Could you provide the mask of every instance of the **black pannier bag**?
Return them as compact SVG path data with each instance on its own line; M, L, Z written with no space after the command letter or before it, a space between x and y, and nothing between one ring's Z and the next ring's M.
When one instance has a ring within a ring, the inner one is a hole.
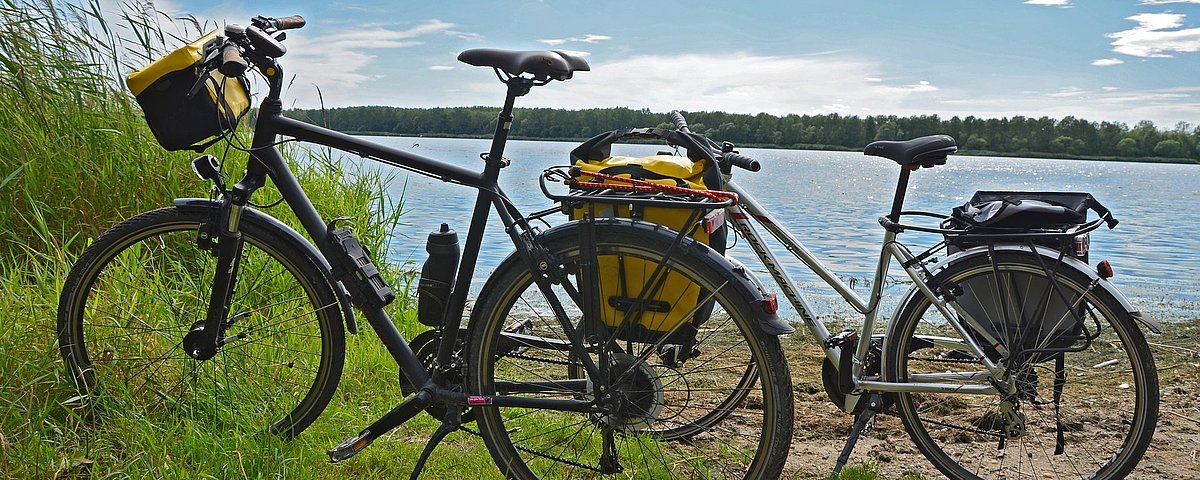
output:
M1088 235L1069 235L1070 229L1087 222L1087 210L1092 210L1107 221L1111 229L1117 222L1112 217L1110 211L1088 193L1076 192L1039 192L977 191L966 204L953 208L951 216L942 226L962 233L945 236L950 253L990 243L1024 243L1026 239L1015 237L998 241L996 237L1006 234L1042 233L1063 235L1049 235L1027 238L1035 244L1063 253L1088 263Z
M247 86L244 79L226 77L218 71L204 72L203 63L206 56L213 53L218 32L214 30L199 39L164 56L126 77L127 85L138 101L153 134L162 147L168 150L192 150L201 151L216 140L204 141L208 139L221 136L234 127L250 105Z
M1088 193L979 191L966 204L954 208L951 216L943 226L961 232L945 235L949 253L985 245L1017 244L1028 247L1030 243L1056 251L1087 263L1088 234L1073 235L1074 228L1087 222L1087 210L1093 210L1111 226L1116 224L1109 211ZM1082 305L1072 306L1076 299L1067 288L1055 288L1045 275L1014 273L1003 278L1001 285L993 275L979 275L958 284L966 293L957 297L957 304L993 336L1013 348L1068 349L1083 339L1085 311ZM1053 352L1032 353L1028 358L1038 363L1054 358ZM1055 268L1056 260L1043 258L1047 268ZM1023 238L1021 234L1048 234ZM1005 311L1014 318L1003 320Z
M1070 192L1029 192L979 191L974 194L968 203L953 209L952 218L963 227L1002 228L1028 229L1033 228L1054 228L1071 226L1086 223L1087 210L1092 209L1102 216L1109 216L1109 211L1088 193Z

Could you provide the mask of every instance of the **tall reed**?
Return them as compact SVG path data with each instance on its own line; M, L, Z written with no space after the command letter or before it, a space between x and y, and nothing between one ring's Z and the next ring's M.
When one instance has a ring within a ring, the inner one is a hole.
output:
M166 152L154 141L134 100L124 89L122 75L183 42L158 25L167 18L155 12L151 2L124 2L122 12L103 12L98 0L84 2L0 0L0 478L47 478L77 476L183 477L279 476L291 468L283 463L302 455L320 456L321 448L306 444L284 445L278 442L238 443L196 433L185 423L151 424L117 414L98 423L70 407L75 392L58 356L55 320L59 292L72 262L93 237L122 219L169 203L176 197L207 197L210 188L190 173L188 153ZM360 238L381 258L386 256L386 238L396 223L401 206L382 192L387 179L377 174L347 172L336 159L309 161L304 150L293 150L299 178L316 204L330 216L353 216ZM227 175L235 178L246 163L246 154L234 151L224 158ZM407 278L399 265L383 265L395 284L404 285ZM386 354L367 347L361 354L373 369ZM269 212L289 223L297 224L285 207ZM384 392L396 383L393 375L382 384L369 385ZM268 187L259 198L266 203L279 196ZM346 373L353 374L363 364L350 362ZM327 435L343 436L342 429L332 429ZM214 155L227 152L214 146Z

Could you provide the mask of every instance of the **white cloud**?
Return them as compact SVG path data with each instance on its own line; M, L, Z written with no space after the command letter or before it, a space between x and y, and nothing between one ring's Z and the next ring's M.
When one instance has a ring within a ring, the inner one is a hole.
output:
M326 104L354 104L356 87L374 78L362 72L377 59L368 50L407 48L423 44L422 37L444 33L451 30L456 24L433 19L404 30L395 30L382 26L372 26L315 37L298 35L287 41L289 52L286 65L305 84L314 84L322 87ZM308 89L290 92L289 97L300 101L311 100Z
M570 42L579 42L593 44L597 43L601 41L611 40L612 36L593 34L588 34L581 37L574 37L555 39L539 39L538 42L548 45L553 46L561 45Z
M930 84L930 82L922 80L916 84L899 87L903 90L906 90L910 92L916 93L925 92L930 92L939 90L938 88Z
M346 31L305 40L306 44L311 42L321 50L334 51L349 49L400 48L418 45L423 43L412 39L426 35L443 32L452 28L454 24L434 19L408 29L399 31L389 29L381 26Z
M1173 53L1187 53L1200 51L1200 28L1193 28L1172 30L1183 26L1185 15L1172 13L1144 13L1125 18L1138 23L1137 27L1127 30L1106 35L1114 39L1112 43L1114 52L1132 56L1158 58L1171 57Z
M596 43L600 41L611 40L612 38L611 36L601 35L589 34L577 41L580 41L586 43Z
M1080 97L1086 95L1088 92L1077 87L1068 87L1057 92L1049 93L1045 95L1048 97L1059 98L1063 98Z
M581 72L570 81L541 88L522 100L532 107L581 108L620 106L655 110L718 110L741 113L874 115L878 114L962 116L993 118L1017 116L1061 118L1070 115L1095 121L1118 121L1132 124L1147 118L1163 126L1200 118L1200 87L1147 90L1070 86L1036 92L996 92L992 94L940 85L938 79L898 81L886 77L880 82L871 82L885 66L877 61L844 56L804 56L770 57L735 53L718 55L639 56L592 65L594 72ZM467 86L456 104L492 104L497 95L494 81ZM685 70L689 75L676 74Z
M1046 116L1060 118L1069 115L1094 121L1120 121L1131 125L1141 120L1152 120L1159 125L1172 125L1179 121L1193 121L1200 116L1200 87L1182 87L1147 90L1129 90L1112 87L1105 87L1097 91L1086 91L1068 88L1056 93L1037 95L1016 94L1012 95L966 96L935 101L940 108L930 105L930 109L944 115L973 115L983 118L1011 117L1018 115L1029 117Z
M591 55L591 53L586 51L566 50L559 49L557 51L569 54L574 56L581 57L587 57Z
M434 65L429 67L429 70L434 71L447 71L454 70L457 68L454 66L438 65Z
M480 41L485 38L483 35L475 33L455 31L453 30L447 30L443 32L446 35L458 38L463 40L474 41Z
M1053 6L1063 8L1072 8L1071 0L1028 0L1024 2L1025 4L1045 6Z
M1091 65L1096 66L1112 66L1122 64L1124 63L1124 61L1116 58L1106 58L1102 59L1097 59L1091 62Z
M527 101L533 104L563 108L587 108L612 105L667 111L672 109L695 110L720 110L745 113L767 112L772 114L837 112L842 114L863 115L872 113L906 111L906 102L939 91L930 81L888 83L873 76L882 69L879 64L852 58L829 56L802 56L770 57L739 53L717 55L687 54L672 56L646 55L593 64L593 72L580 73L564 85L554 85L534 92ZM472 88L481 95L495 96L495 85L480 83Z

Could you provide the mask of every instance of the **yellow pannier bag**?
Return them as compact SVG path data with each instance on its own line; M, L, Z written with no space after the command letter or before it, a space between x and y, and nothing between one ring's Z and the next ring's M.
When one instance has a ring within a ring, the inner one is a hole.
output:
M707 160L693 160L680 156L660 154L644 157L611 156L598 160L576 159L574 165L588 172L597 172L687 188L708 189L706 178ZM636 321L634 331L626 339L648 339L642 334L670 332L687 319L696 327L705 320L712 310L712 304L697 307L701 298L707 295L702 289L679 274L673 272L668 274L657 293L648 300L646 309ZM725 234L720 210L714 210L693 225L685 224L694 211L686 208L636 207L619 204L597 203L575 207L570 213L572 219L584 218L593 210L596 218L631 218L659 224L675 231L686 231L694 238L724 252ZM645 260L602 255L598 262L598 272L601 289L601 320L607 327L618 327L657 265ZM584 182L596 180L583 174L578 180Z
M218 31L214 30L193 42L170 53L126 77L126 84L136 98L157 141L167 150L202 150L214 142L201 143L207 139L221 136L234 127L250 106L248 87L243 78L227 78L218 71L205 72L203 65L204 58L215 45Z

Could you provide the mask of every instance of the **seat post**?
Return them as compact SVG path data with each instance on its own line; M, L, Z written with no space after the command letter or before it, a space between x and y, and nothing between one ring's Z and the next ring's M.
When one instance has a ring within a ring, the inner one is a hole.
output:
M528 93L533 85L531 80L520 77L512 77L506 83L508 87L505 102L499 114L496 128L486 162L485 177L491 180L496 180L500 169L504 167L503 154L514 117L512 113L515 105L515 99Z
M908 186L911 169L907 166L902 166L889 218L893 223L899 223L906 192Z

